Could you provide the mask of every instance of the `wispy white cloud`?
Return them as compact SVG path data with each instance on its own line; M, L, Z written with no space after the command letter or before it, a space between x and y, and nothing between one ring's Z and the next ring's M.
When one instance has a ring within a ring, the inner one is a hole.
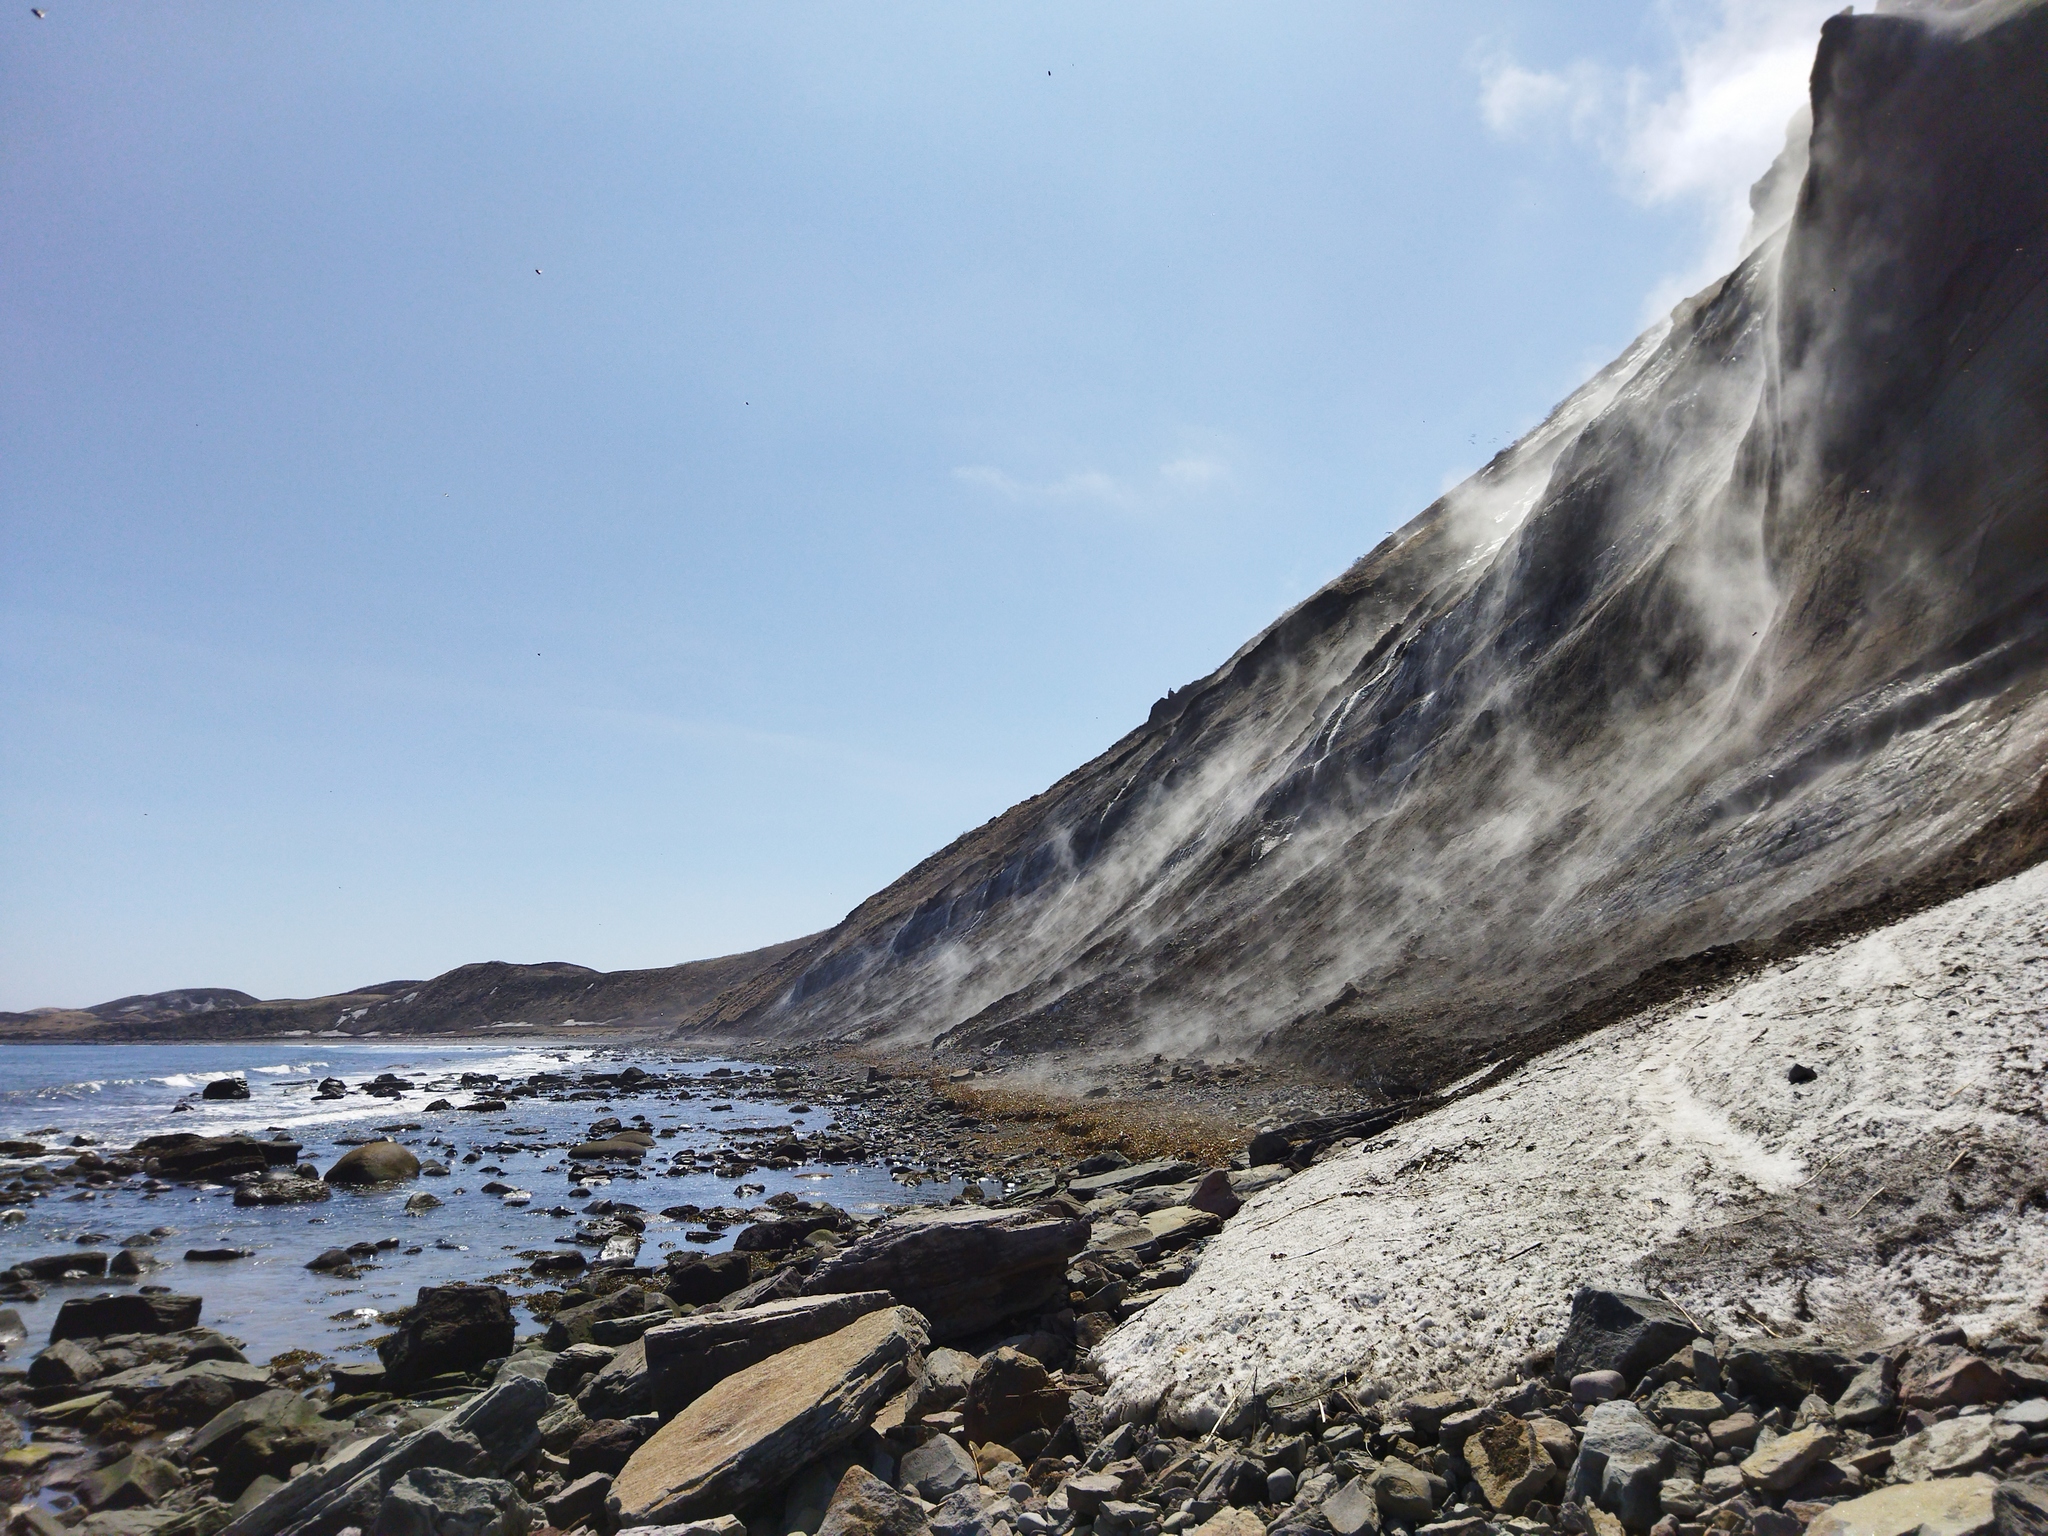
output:
M1118 476L1097 469L1077 470L1052 481L1030 482L991 465L962 466L952 470L954 480L1020 505L1094 504L1125 511L1144 510L1206 492L1230 479L1228 462L1213 456L1189 455L1162 462L1150 475Z
M1692 205L1702 218L1703 248L1694 266L1663 281L1651 298L1657 311L1726 270L1738 256L1750 218L1748 191L1783 147L1787 123L1804 103L1820 25L1840 0L1666 0L1657 7L1672 40L1673 57L1659 68L1621 68L1581 58L1555 68L1531 67L1498 47L1478 54L1481 117L1493 132L1509 139L1561 135L1600 154L1627 195L1645 206Z

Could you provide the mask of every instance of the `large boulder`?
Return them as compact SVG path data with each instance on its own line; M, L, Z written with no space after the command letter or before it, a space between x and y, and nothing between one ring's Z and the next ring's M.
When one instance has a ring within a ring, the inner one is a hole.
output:
M201 1297L165 1293L109 1295L65 1300L53 1322L50 1337L52 1344L64 1339L99 1338L120 1334L156 1335L180 1332L197 1325L202 1305Z
M267 1168L297 1163L303 1144L282 1137L263 1142L243 1134L215 1138L187 1131L149 1136L136 1142L130 1152L151 1171L167 1178L224 1182L239 1174L263 1172Z
M202 1091L202 1099L217 1101L247 1101L250 1097L250 1090L247 1081L240 1077L223 1077L207 1082Z
M982 1361L970 1381L964 1399L964 1425L970 1444L993 1443L1020 1450L1018 1442L1035 1431L1049 1434L1066 1418L1069 1391L1055 1383L1041 1362L1011 1347L999 1347ZM1033 1455L1043 1443L1028 1448Z
M725 1378L795 1346L839 1331L859 1318L893 1306L894 1298L884 1290L842 1295L818 1295L779 1301L740 1311L701 1312L648 1330L643 1336L645 1368L650 1381L653 1410L664 1418L672 1416Z
M1665 1361L1694 1338L1696 1330L1676 1307L1656 1298L1584 1286L1574 1295L1568 1324L1556 1350L1556 1373L1567 1378L1587 1372L1609 1370L1618 1371L1631 1387L1646 1370Z
M511 1483L502 1480L467 1477L432 1466L410 1469L385 1492L375 1524L376 1536L522 1536L545 1523L541 1512L521 1498Z
M508 1299L503 1289L488 1285L455 1284L420 1288L414 1306L397 1330L377 1345L389 1390L402 1393L416 1381L450 1372L469 1371L512 1353L515 1329Z
M926 1316L934 1342L955 1341L989 1329L1010 1318L1064 1305L1066 1264L1087 1246L1090 1223L1052 1206L1028 1211L966 1208L920 1210L890 1219L819 1264L801 1289L805 1295L885 1290Z
M1586 1415L1580 1450L1567 1479L1566 1498L1595 1504L1617 1516L1626 1530L1641 1536L1659 1519L1660 1486L1677 1466L1680 1452L1676 1443L1660 1433L1631 1401L1619 1400L1599 1404Z
M345 1187L360 1187L399 1182L416 1177L420 1170L419 1160L412 1152L395 1141L381 1140L357 1146L342 1156L324 1176L327 1183Z
M189 1460L211 1462L217 1469L214 1481L218 1496L232 1501L259 1475L287 1478L296 1464L318 1458L334 1442L351 1431L348 1425L322 1418L317 1404L288 1389L268 1391L224 1410L201 1427L186 1446Z
M801 1467L856 1437L879 1409L909 1378L912 1359L929 1343L923 1319L907 1307L872 1312L832 1334L796 1346L724 1379L673 1417L631 1457L615 1482L610 1508L617 1526L670 1525L746 1507L777 1489Z
M940 1503L960 1489L977 1483L979 1475L974 1457L951 1435L935 1434L921 1445L906 1452L899 1463L897 1477L899 1485L929 1503Z

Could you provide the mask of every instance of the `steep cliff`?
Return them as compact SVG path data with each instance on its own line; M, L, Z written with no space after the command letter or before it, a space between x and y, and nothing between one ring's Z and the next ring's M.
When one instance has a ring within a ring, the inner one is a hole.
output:
M1258 1046L1334 1064L1402 1094L1568 1031L1737 945L1763 951L2011 872L2042 854L2048 607L2048 5L1993 1L1832 18L1815 58L1810 136L1764 184L1754 245L1735 270L1658 325L1518 443L1204 678L1172 693L1107 753L917 866L834 928L725 994L706 1027L724 1033L1016 1049L1073 1046L1234 1052Z

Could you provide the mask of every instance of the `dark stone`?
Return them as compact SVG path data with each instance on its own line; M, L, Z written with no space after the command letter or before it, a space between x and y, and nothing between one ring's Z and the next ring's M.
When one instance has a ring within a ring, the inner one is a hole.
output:
M259 1474L286 1478L297 1463L317 1459L334 1441L351 1432L349 1425L330 1422L319 1415L319 1406L287 1389L268 1391L223 1411L205 1424L185 1447L190 1460L211 1462L217 1469L214 1481L217 1496L232 1500Z
M249 1100L250 1090L246 1080L238 1077L224 1077L207 1082L202 1091L202 1098L206 1100Z
M299 1142L287 1140L260 1141L247 1135L212 1137L191 1133L170 1133L143 1138L135 1144L131 1154L165 1178L226 1182L241 1173L260 1173L271 1167L297 1163L303 1147Z
M744 1255L730 1253L707 1255L685 1253L673 1255L666 1260L663 1288L671 1299L682 1305L703 1306L727 1296L751 1281L751 1265Z
M416 1177L420 1170L419 1160L410 1150L393 1141L379 1140L355 1147L338 1160L325 1176L326 1183L341 1186L362 1186L393 1183Z
M107 1274L109 1261L107 1253L89 1250L36 1257L16 1263L8 1273L18 1277L49 1280L60 1279L69 1274L82 1274L96 1279Z
M201 1297L158 1292L70 1299L64 1302L51 1328L51 1343L66 1339L97 1338L126 1333L157 1335L180 1332L197 1325L202 1305Z
M602 1472L608 1477L616 1476L644 1438L638 1427L624 1420L608 1419L593 1423L576 1438L568 1451L569 1475L574 1480L593 1472Z
M963 1404L964 1424L970 1444L996 1443L1013 1448L1029 1432L1055 1430L1066 1416L1070 1393L1054 1383L1042 1363L1013 1348L1000 1347L983 1360L970 1381Z
M1667 1360L1696 1336L1694 1327L1677 1308L1660 1299L1585 1286L1574 1295L1568 1326L1556 1349L1556 1373L1567 1378L1591 1371L1615 1370L1633 1385L1646 1370Z
M557 1530L568 1531L581 1526L598 1527L613 1483L611 1476L602 1472L591 1472L576 1479L542 1502L541 1506L549 1525Z
M1795 1085L1805 1084L1814 1081L1818 1074L1812 1069L1801 1064L1795 1063L1788 1068L1786 1075L1788 1082Z
M390 1390L401 1392L417 1381L446 1373L469 1371L512 1353L515 1329L506 1292L496 1286L457 1284L419 1289L415 1304L399 1329L377 1346Z
M1808 1395L1817 1395L1831 1403L1840 1397L1857 1375L1858 1364L1844 1353L1812 1340L1749 1340L1732 1346L1722 1364L1723 1378L1738 1395L1757 1398L1793 1409Z
M967 1208L917 1211L890 1219L822 1262L801 1287L804 1296L884 1290L929 1318L932 1341L942 1343L964 1338L1022 1314L1040 1312L1065 1303L1065 1267L1089 1242L1089 1222L1048 1211Z

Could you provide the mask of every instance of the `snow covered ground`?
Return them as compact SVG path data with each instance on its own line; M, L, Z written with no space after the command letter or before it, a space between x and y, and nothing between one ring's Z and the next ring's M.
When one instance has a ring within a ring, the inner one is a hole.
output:
M1904 1331L1946 1313L1976 1325L2035 1310L2048 1276L2048 1079L2048 865L1888 927L1634 1019L1554 1052L1441 1111L1339 1155L1254 1198L1211 1246L1190 1282L1120 1328L1096 1352L1118 1414L1205 1429L1235 1394L1290 1377L1356 1377L1366 1389L1484 1385L1556 1334L1575 1286L1592 1280L1666 1292L1709 1330L1738 1335L1812 1327L1844 1342ZM1815 1073L1808 1083L1787 1080L1795 1064Z

